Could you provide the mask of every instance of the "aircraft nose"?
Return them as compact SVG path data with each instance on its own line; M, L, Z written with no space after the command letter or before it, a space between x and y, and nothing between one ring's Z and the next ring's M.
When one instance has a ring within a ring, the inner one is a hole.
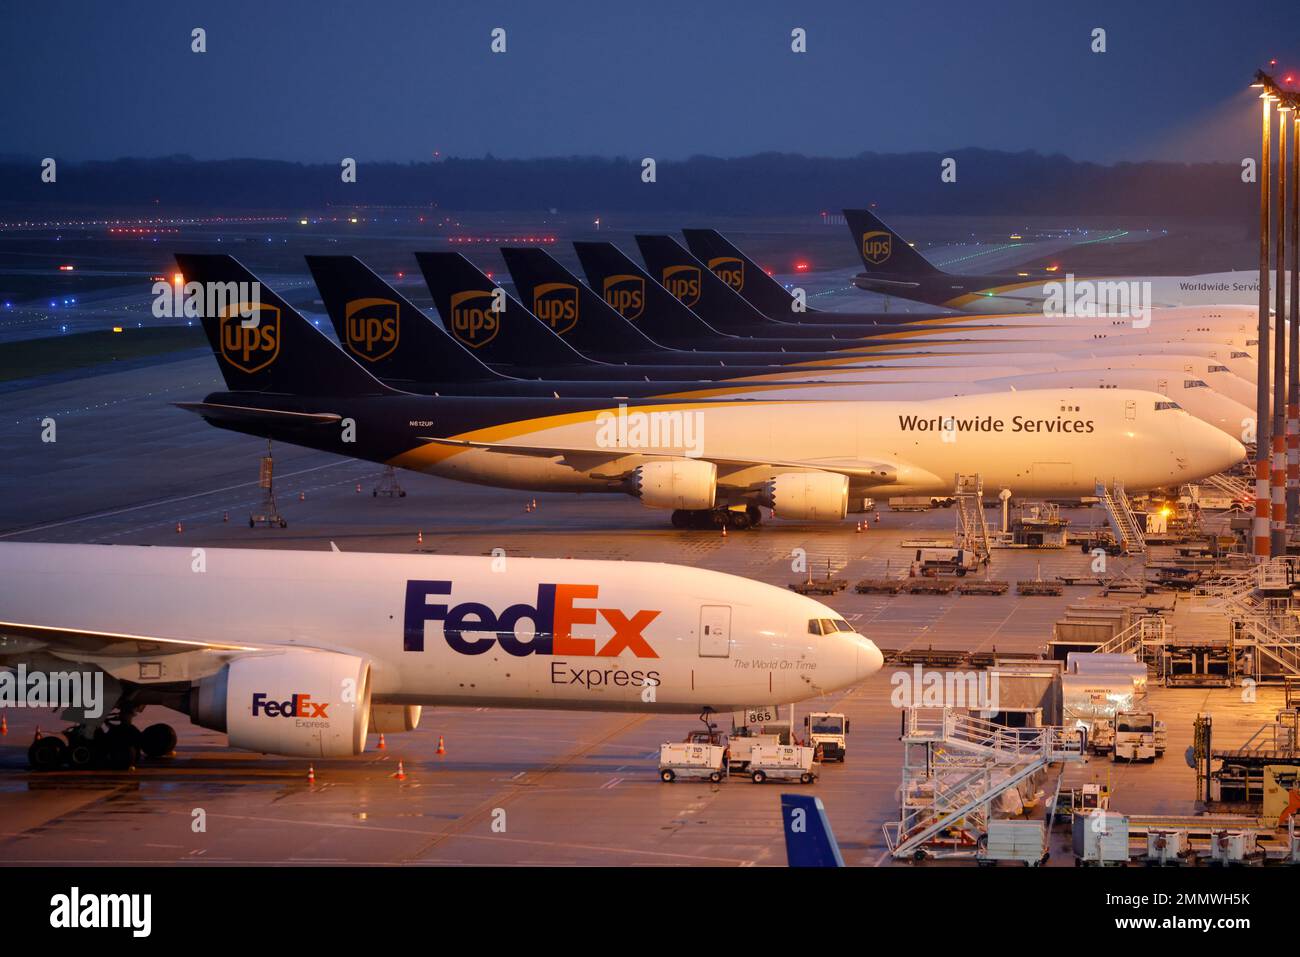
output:
M883 666L883 654L873 642L866 638L859 640L857 655L857 680L861 681L879 672Z
M1187 437L1189 450L1188 459L1193 463L1197 478L1204 478L1228 470L1246 457L1246 450L1241 441L1224 431L1198 419L1192 418L1184 427L1183 434Z

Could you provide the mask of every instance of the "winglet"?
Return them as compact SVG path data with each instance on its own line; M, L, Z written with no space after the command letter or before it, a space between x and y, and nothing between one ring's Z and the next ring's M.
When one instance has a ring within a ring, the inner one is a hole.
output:
M837 842L834 837L821 800L815 796L799 794L781 794L782 821L785 837L788 867L845 867Z

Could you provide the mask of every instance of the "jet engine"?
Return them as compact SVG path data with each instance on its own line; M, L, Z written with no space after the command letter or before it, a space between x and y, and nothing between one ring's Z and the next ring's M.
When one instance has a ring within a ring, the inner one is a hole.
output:
M252 654L234 659L190 690L189 716L196 725L228 734L230 746L253 751L303 757L336 757L360 754L364 749L371 710L370 664L357 656L333 652L294 649L264 654Z
M694 510L712 509L715 503L717 470L715 463L694 459L649 462L637 468L634 474L634 492L647 507Z
M370 716L370 731L374 733L400 733L414 730L418 727L422 713L422 706L416 705L372 704Z
M781 473L768 482L764 492L764 503L771 507L778 518L811 521L836 521L844 518L847 512L849 483L846 476L830 472L808 471Z

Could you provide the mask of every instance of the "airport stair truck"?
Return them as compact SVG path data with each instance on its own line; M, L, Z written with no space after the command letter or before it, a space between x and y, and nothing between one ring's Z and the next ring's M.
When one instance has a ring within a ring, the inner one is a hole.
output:
M1115 536L1116 544L1123 554L1142 554L1146 549L1145 539L1123 486L1117 482L1113 491L1107 489L1104 483L1098 482L1095 489L1096 495L1105 510Z
M975 717L957 709L904 708L900 738L905 745L899 820L886 823L883 828L887 845L893 858L920 860L933 856L974 857L987 839L990 810L1001 795L1033 777L1053 763L1082 760L1086 735L1081 729L1055 727L1011 728Z
M813 712L805 716L804 723L808 733L808 743L819 752L819 760L824 761L836 761L843 763L846 756L846 736L850 731L851 724L842 713Z

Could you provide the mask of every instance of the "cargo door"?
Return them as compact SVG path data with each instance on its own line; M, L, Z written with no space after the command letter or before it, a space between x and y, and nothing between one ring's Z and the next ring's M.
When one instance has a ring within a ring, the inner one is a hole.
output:
M699 638L699 656L704 657L729 658L730 650L731 610L729 606L713 605L701 606Z

